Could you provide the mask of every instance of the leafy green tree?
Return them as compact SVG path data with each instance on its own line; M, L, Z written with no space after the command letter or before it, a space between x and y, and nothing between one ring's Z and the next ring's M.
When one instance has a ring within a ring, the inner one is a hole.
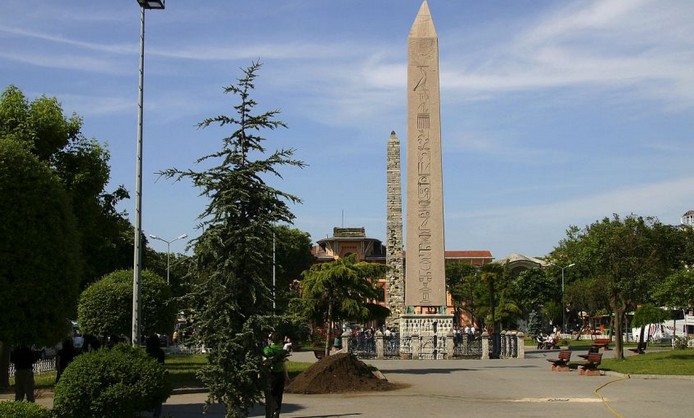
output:
M80 134L77 139L72 141L52 156L52 164L70 195L73 208L79 226L80 240L85 266L81 282L82 288L107 273L132 266L133 244L133 230L124 213L117 212L116 205L130 196L124 187L120 186L110 193L104 192L110 178L109 152L95 140L86 139Z
M295 296L291 289L292 283L296 280L300 280L303 272L311 267L314 262L315 258L311 253L311 240L309 234L298 229L289 227L284 225L281 225L275 228L275 269L276 279L275 292L277 313L281 313L286 312L289 305L289 301ZM267 252L272 253L271 242ZM267 277L272 277L272 273L270 270Z
M327 329L325 344L325 352L327 356L332 335L333 324L339 321L368 321L375 310L375 304L369 301L378 298L378 291L374 283L386 274L388 267L382 264L362 262L357 262L354 254L326 263L315 264L308 270L304 272L302 283L302 309L305 316L324 323Z
M663 306L667 306L671 308L679 309L683 308L694 307L694 270L687 268L683 268L674 272L666 278L662 284L655 289L654 295L656 300L660 302Z
M644 335L646 326L652 323L661 323L668 317L668 313L664 310L651 304L645 304L638 307L635 312L633 320L633 327L641 327L637 352L642 353L644 352Z
M566 290L565 299L566 303L579 314L582 324L576 339L580 338L580 333L590 325L586 321L601 313L609 312L610 306L608 288L606 282L597 278L583 278L567 286ZM582 311L585 314L581 315Z
M522 311L525 319L527 319L531 311L540 311L545 303L560 298L560 292L557 280L548 275L546 271L540 268L533 268L520 272L512 282L513 292L514 297Z
M554 324L560 324L562 320L562 304L554 300L549 300L541 307L542 316L550 322Z
M55 153L67 146L69 142L77 139L80 131L82 122L80 118L75 115L69 118L64 117L60 103L56 99L42 96L30 103L18 87L11 85L0 95L0 137L25 143L38 158L43 161L49 161Z
M522 311L513 291L512 281L512 277L509 273L507 266L495 263L491 263L482 267L480 277L480 284L476 288L476 299L480 301L478 312L479 317L485 319L484 326L489 332L495 333L500 331L499 327L515 328L517 320L521 315Z
M528 315L528 324L527 328L528 330L528 334L532 336L537 336L541 334L544 330L544 319L540 311L532 310Z
M610 218L605 218L582 229L571 227L567 232L567 236L554 251L558 255L571 254L571 262L575 262L585 276L605 281L611 309L614 314L615 349L617 358L623 358L622 332L625 312L648 299L653 288L674 269L681 267L682 261L678 254L683 251L684 242L677 233L677 228L665 225L653 218L646 218L630 215L622 220L617 214Z
M454 320L459 318L462 311L468 311L474 322L477 304L474 295L475 287L478 281L476 276L478 273L478 268L469 263L459 262L451 262L445 264L446 283L447 290L451 295L455 311Z
M275 224L290 223L294 217L286 202L298 203L298 198L270 186L265 179L280 177L279 168L285 166L303 167L303 163L292 158L293 150L279 150L267 156L261 130L284 128L284 123L275 119L278 110L256 113L257 102L251 97L260 64L256 62L244 70L244 74L236 83L225 88L225 92L239 97L239 103L234 106L235 116L222 115L207 119L199 124L202 129L215 125L232 128L230 134L222 139L222 149L197 160L198 164L217 165L201 171L170 169L161 174L177 180L189 179L210 202L199 218L205 233L193 241L194 251L190 266L190 273L194 280L186 302L192 309L197 341L211 349L208 365L201 370L200 376L210 391L210 401L217 401L225 405L227 418L246 416L250 408L259 401L264 385L258 375L262 370L262 353L260 343L266 336L267 314L271 312L271 296L269 268L272 262L267 243L271 242Z
M73 315L79 289L79 280L81 267L76 225L68 197L58 177L44 164L28 151L26 145L12 140L0 139L0 237L0 303L4 318L0 323L0 339L2 351L0 355L0 386L8 386L7 366L9 346L22 343L49 345L61 340L67 334L67 319Z
M133 270L119 270L107 275L84 290L80 297L78 308L78 320L83 333L104 337L113 335L124 336L130 335L132 315L133 281ZM143 270L141 278L142 282L141 290L142 306L142 335L150 335L154 333L170 334L173 330L177 311L170 288L161 277L147 270Z
M0 95L0 137L21 143L57 174L69 196L79 232L77 240L81 248L83 260L83 267L80 279L82 287L109 272L132 265L132 228L124 215L116 210L117 203L129 196L124 187L120 186L113 192L105 192L110 177L109 152L95 140L86 138L82 133L82 119L76 115L66 117L58 100L44 96L29 101L17 87L11 85Z
M655 289L654 298L661 306L665 306L672 309L684 309L694 307L694 270L691 269L691 264L686 265L690 267L684 267L674 272L666 278L662 284ZM682 231L685 239L689 239L692 235L693 229L688 228ZM685 262L689 263L691 259L687 258ZM676 319L674 328L677 328Z

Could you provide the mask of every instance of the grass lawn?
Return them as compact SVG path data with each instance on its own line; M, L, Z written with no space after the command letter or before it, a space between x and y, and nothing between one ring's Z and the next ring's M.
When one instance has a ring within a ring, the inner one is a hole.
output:
M34 374L34 378L35 384L36 389L46 389L53 390L55 385L56 373L54 370L53 372L49 372L38 374ZM10 377L9 379L10 387L13 387L15 383L15 377Z
M204 354L195 354L191 355L169 356L166 357L164 366L169 373L169 378L174 388L189 387L199 387L203 386L201 381L195 376L198 370L207 363L207 356Z
M196 372L207 363L207 356L204 354L195 354L193 355L167 356L165 362L164 366L168 371L169 378L173 388L198 388L204 386L200 380L196 377ZM34 375L36 388L53 391L55 385L56 371ZM289 375L293 378L308 368L312 363L289 361L287 365ZM8 392L12 391L11 387L14 385L14 377L10 377L10 388Z
M694 349L685 349L683 350L673 350L648 353L630 356L623 360L609 359L603 359L599 368L603 370L609 370L626 374L676 375L694 375Z
M196 372L207 363L207 358L205 354L193 354L195 355L172 356L167 357L165 363L165 367L169 372L169 378L174 388L193 387L204 387L202 383L196 376ZM289 375L293 378L308 368L312 363L289 361L287 365Z

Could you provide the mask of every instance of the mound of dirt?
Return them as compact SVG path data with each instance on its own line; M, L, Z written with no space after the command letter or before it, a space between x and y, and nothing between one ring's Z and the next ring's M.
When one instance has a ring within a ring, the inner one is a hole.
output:
M397 386L384 379L379 379L366 364L346 352L325 357L317 362L295 378L287 387L285 391L289 393L314 394L372 391L394 390Z

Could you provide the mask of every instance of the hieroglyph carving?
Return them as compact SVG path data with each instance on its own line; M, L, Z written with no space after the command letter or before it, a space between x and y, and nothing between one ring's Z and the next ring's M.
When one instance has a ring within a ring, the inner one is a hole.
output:
M417 255L419 268L418 277L420 284L419 290L422 304L426 305L430 303L431 288L429 286L432 279L432 245L431 241L432 233L429 223L431 216L431 163L430 138L429 89L427 83L428 66L417 66L421 76L414 88L417 99L417 146L416 150L417 156L417 210L418 224L416 233L419 239Z

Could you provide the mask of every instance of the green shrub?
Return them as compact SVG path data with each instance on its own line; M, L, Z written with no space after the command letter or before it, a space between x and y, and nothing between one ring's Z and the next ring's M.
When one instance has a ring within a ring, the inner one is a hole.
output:
M35 403L26 402L2 401L0 404L0 418L50 418L51 414L49 410L42 406Z
M55 389L54 407L53 412L57 418L117 418L132 417L139 411L150 411L169 397L171 390L164 368L142 350L125 345L119 345L109 350L105 349L83 354L77 357L65 371Z
M675 336L674 338L673 347L675 349L686 349L688 346L688 338L684 337Z
M132 323L133 274L132 269L115 271L105 276L85 289L80 296L78 307L78 320L82 332L98 336L125 335L130 335ZM142 285L141 289L142 309L142 335L149 335L156 333L170 334L173 330L176 317L177 309L172 300L171 290L163 278L148 270L143 270L141 275Z

